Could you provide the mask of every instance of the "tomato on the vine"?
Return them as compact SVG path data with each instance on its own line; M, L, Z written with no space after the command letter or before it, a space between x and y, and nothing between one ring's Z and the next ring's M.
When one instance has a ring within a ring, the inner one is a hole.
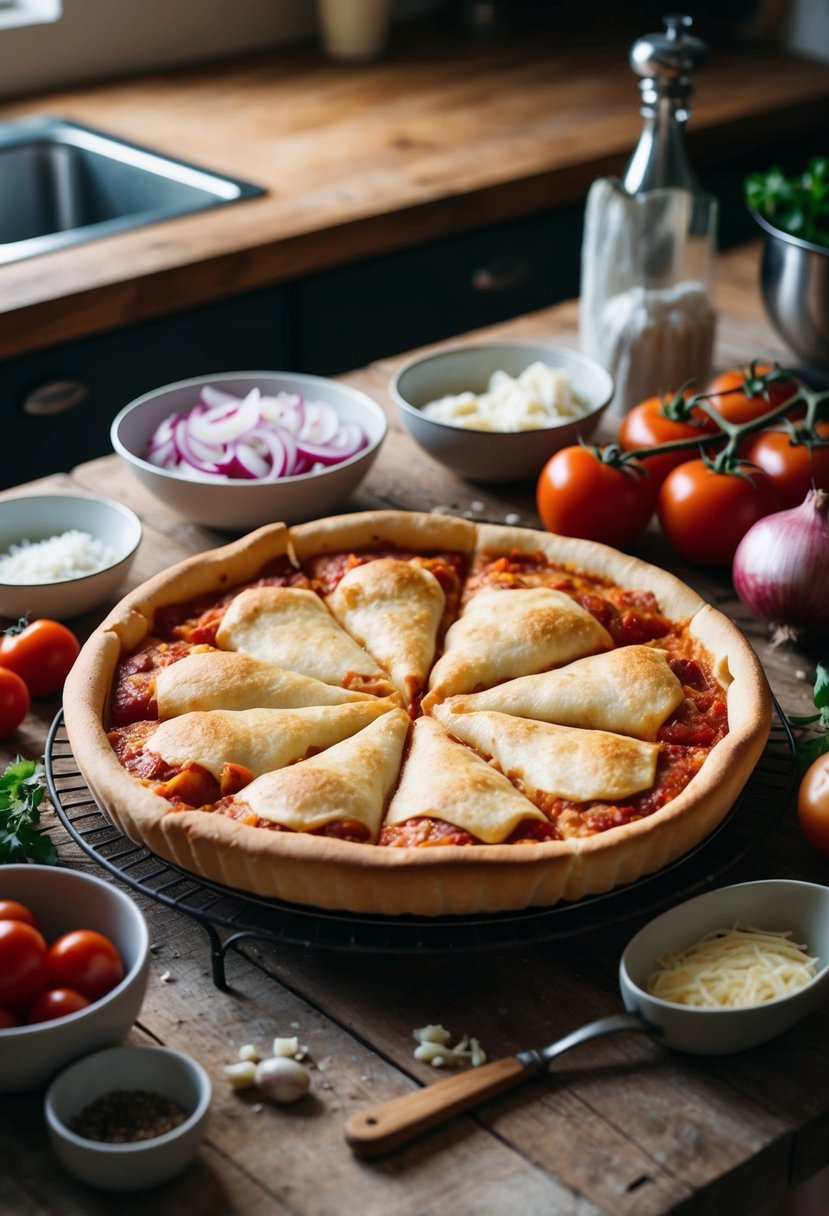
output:
M14 1013L24 1010L44 987L47 979L46 942L38 930L25 922L17 920L0 920L0 1005Z
M794 393L796 387L792 382L774 381L768 387L765 393L748 395L745 390L746 381L751 375L751 367L741 367L727 370L716 377L707 390L710 402L720 415L728 421L737 424L754 420L787 401ZM764 363L753 364L756 375L763 375L773 370L772 366Z
M669 474L659 490L658 511L661 526L670 543L686 559L708 565L729 565L742 537L756 521L778 509L778 499L773 483L765 472L751 466L742 466L739 472L717 472L702 458L678 466Z
M118 984L124 975L124 966L117 948L107 937L93 930L73 930L59 937L49 948L47 962L50 979L54 986L72 988L91 1000L98 999Z
M537 482L537 508L546 529L563 535L598 541L614 546L625 545L645 528L654 510L658 486L656 479L631 464L617 467L602 460L595 450L584 446L572 446L557 452L544 467Z
M808 768L801 781L798 792L797 809L799 825L805 837L822 855L829 857L829 752L817 757Z
M31 696L47 695L59 691L80 650L80 644L72 631L59 622L47 619L40 619L29 623L24 621L4 633L0 639L0 667L10 670L22 678Z
M22 678L13 671L0 667L0 738L5 738L16 730L23 720L30 709L30 696L26 685Z
M788 430L763 430L748 436L740 449L744 458L762 468L773 481L777 490L781 510L799 506L811 488L829 491L829 445L810 447L802 443L791 444ZM829 440L829 422L819 422L816 427L817 434Z
M712 419L697 406L688 411L685 405L690 399L690 395L679 393L672 398L659 396L650 397L633 407L622 420L619 431L619 444L628 451L659 445L679 440L701 439L717 429ZM681 450L642 458L641 462L657 482L661 483L672 469L692 458L693 450Z

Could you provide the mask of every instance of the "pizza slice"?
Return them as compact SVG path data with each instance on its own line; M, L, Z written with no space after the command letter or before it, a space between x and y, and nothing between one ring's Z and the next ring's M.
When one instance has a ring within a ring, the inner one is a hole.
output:
M512 837L538 840L554 833L545 816L503 776L472 751L450 739L442 727L433 718L423 717L414 722L412 743L400 782L389 806L380 840L381 844L399 846L442 844L501 843ZM550 828L549 832L538 832L539 825Z
M343 630L315 592L301 588L257 587L244 590L232 600L215 637L220 649L244 651L276 666L337 686L384 696L394 693L394 687L374 659Z
M377 661L389 673L393 683L408 704L412 704L424 687L433 661L445 604L445 595L438 580L430 571L408 561L389 557L382 558L351 568L341 579L327 600L328 607L339 622Z
M286 671L242 651L207 650L192 653L177 662L158 671L154 682L158 718L169 719L189 712L212 710L243 710L257 708L285 709L342 704L370 699L368 694L349 691L297 673Z
M444 703L435 707L434 713L449 733L474 749L487 760L491 760L537 804L547 799L562 799L575 803L620 800L648 789L654 784L660 745L598 730L587 730L538 722L490 711L455 713Z
M504 590L486 588L478 592L469 602L464 612L447 633L444 653L433 668L429 692L423 703L424 712L450 695L488 688L512 678L556 668L581 657L611 648L614 640L593 615L565 593L544 587Z
M685 699L684 687L671 668L666 651L646 646L632 645L585 657L553 671L520 677L478 693L449 698L445 704L451 712L493 711L565 726L613 732L648 741L656 740L658 730Z
M397 779L410 720L403 709L394 709L351 737L333 745L321 754L284 768L262 774L241 792L217 807L220 812L255 826L274 826L296 832L317 833L366 843L375 841L389 794Z
M283 709L216 710L187 713L163 722L140 722L111 732L108 739L125 767L144 780L156 783L156 791L164 797L199 807L240 789L258 775L295 762L348 738L391 709L390 702L374 698L342 705Z

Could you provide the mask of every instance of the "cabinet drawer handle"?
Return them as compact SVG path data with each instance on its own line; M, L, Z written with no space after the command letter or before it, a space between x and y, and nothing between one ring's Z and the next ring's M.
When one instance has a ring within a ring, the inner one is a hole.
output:
M23 403L23 412L30 416L47 416L62 413L78 405L88 397L89 389L83 382L72 380L63 380L48 383L40 386L27 395Z
M504 291L514 287L523 282L528 276L530 269L529 261L522 257L497 260L475 271L472 276L472 285L476 291L489 293Z

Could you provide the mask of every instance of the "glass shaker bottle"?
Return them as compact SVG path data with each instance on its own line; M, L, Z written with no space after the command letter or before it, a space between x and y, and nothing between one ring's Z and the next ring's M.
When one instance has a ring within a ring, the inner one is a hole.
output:
M616 388L610 411L620 416L648 396L674 392L691 380L699 392L710 372L716 320L711 283L717 224L717 200L701 191L687 154L683 130L689 114L690 74L708 58L705 43L688 33L692 18L679 15L663 17L666 31L639 38L630 51L630 65L639 75L644 127L622 178L597 179L588 192L582 253L580 332L582 349L613 374Z

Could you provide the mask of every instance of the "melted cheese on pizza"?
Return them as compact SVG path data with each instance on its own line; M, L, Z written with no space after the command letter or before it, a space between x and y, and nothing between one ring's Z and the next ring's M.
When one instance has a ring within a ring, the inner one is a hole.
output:
M479 688L487 688L512 678L555 668L583 656L611 648L612 638L594 616L565 593L548 588L530 588L505 591L485 587L469 602L463 614L448 630L444 653L432 671L429 696L424 701L424 710L454 693L470 693Z
M449 733L496 763L501 772L520 784L530 797L547 796L562 798L578 803L626 798L653 785L660 746L599 730L585 730L531 721L495 712L454 713L444 704L435 707L434 713Z
M613 732L649 741L655 740L659 729L684 700L683 686L669 665L666 652L646 646L628 646L580 659L557 670L518 678L479 693L449 698L445 705L453 712L494 711L565 726Z

